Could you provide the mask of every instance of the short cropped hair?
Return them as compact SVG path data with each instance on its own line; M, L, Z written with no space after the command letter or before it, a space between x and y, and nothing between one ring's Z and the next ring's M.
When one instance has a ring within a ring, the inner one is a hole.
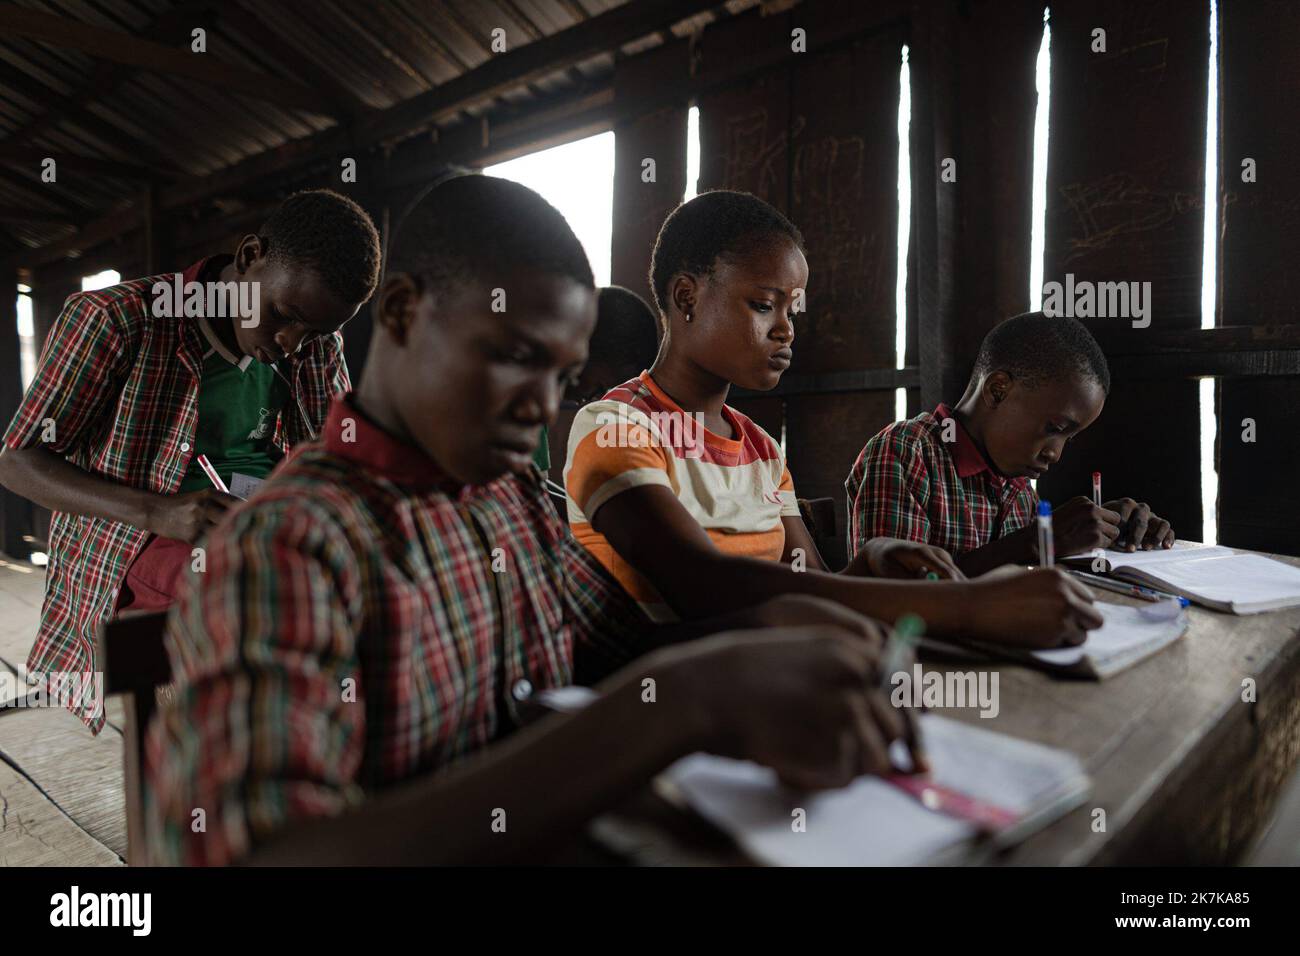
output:
M584 249L564 217L536 192L510 180L470 173L442 180L411 205L397 230L388 254L387 273L405 273L415 277L438 298L462 284L479 280L502 286L515 271L530 270L566 277L587 288L594 289L594 277Z
M658 350L657 319L651 307L636 293L622 286L607 286L598 291L598 320L590 342L588 363L598 363L608 368L629 369L635 367L637 373L653 364ZM611 383L611 388L622 382Z
M1047 316L1042 311L1021 314L1002 321L985 336L975 362L974 375L978 378L1002 369L1032 389L1049 380L1075 374L1095 380L1108 395L1111 382L1108 364L1096 340L1085 326L1076 319L1063 316Z
M368 300L378 283L380 264L380 239L370 216L354 200L326 188L296 192L279 205L262 226L261 235L267 243L267 259L301 265L315 272L330 291L346 304L359 304Z
M663 318L668 314L669 283L675 274L711 275L719 259L748 252L755 244L774 237L787 237L803 252L804 244L800 231L779 211L758 197L746 192L716 190L703 193L677 207L667 218L660 229L653 252L649 277L656 304Z

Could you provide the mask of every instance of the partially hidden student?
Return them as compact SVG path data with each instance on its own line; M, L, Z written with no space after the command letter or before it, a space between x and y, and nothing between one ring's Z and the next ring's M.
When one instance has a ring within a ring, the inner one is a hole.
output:
M1010 318L996 325L985 337L964 395L954 408L942 403L935 410L886 427L867 442L846 482L850 514L850 549L857 551L879 535L929 543L949 551L967 574L975 575L1007 562L1037 562L1037 495L1029 480L1040 477L1061 458L1068 443L1099 417L1111 382L1104 354L1087 328L1075 319L1034 312ZM1148 504L1124 497L1098 505L1082 494L1057 506L1052 512L1055 553L1061 556L1109 546L1131 550L1172 547L1175 535L1168 521L1152 513Z
M825 602L770 602L700 628L652 629L633 602L571 536L549 503L531 454L584 360L597 309L590 265L566 221L534 192L503 179L468 176L440 183L407 215L391 247L366 369L357 394L334 400L321 439L281 466L264 489L209 535L206 573L186 573L165 633L177 697L160 711L147 736L149 842L157 862L436 863L534 861L676 758L699 749L761 761L798 786L840 786L861 773L886 771L891 740L909 739L906 720L876 689L878 634L865 619ZM722 628L794 621L809 625L725 633L655 650L608 678L585 710L524 725L541 691L571 683L576 668L610 670L636 646L644 648ZM494 311L494 290L505 290L507 309ZM192 826L200 808L207 827Z
M620 285L599 288L597 323L589 344L588 361L577 377L566 389L555 424L549 430L550 452L546 465L538 464L546 471L552 460L562 465L566 455L568 434L576 413L585 405L600 398L609 390L650 367L658 350L657 316L648 304L633 291Z
M180 274L146 277L70 297L46 340L35 377L6 433L0 455L0 483L52 511L46 591L38 634L26 665L30 673L83 675L96 672L96 628L120 610L155 610L170 605L180 569L193 563L192 547L239 499L217 490L198 462L204 455L228 488L236 473L263 480L291 446L317 436L333 394L350 389L340 330L371 294L378 280L379 240L369 216L350 199L326 189L295 193L274 210L258 233L244 236L233 253L197 261ZM104 724L101 702L67 699L70 706L97 734Z
M774 388L793 357L795 312L806 289L809 271L798 230L772 206L745 192L708 191L677 208L662 225L649 274L665 333L653 367L580 411L571 431L565 477L573 533L657 619L689 619L742 607L776 593L814 594L891 622L908 611L919 614L933 633L977 635L990 640L1045 646L1081 642L1087 629L1101 624L1085 588L1058 571L1024 572L995 581L966 582L945 551L923 543L878 538L844 574L829 573L798 513L793 481L776 441L726 402L731 385L759 391ZM873 580L860 574L895 575L915 580ZM953 579L931 583L914 578L930 574Z

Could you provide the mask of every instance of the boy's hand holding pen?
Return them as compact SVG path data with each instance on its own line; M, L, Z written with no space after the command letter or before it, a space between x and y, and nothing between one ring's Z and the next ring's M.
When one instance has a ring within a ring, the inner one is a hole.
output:
M148 529L159 536L192 543L198 540L225 515L226 511L241 500L232 494L204 454L198 454L195 459L214 487L198 491L171 495L156 495L148 520Z
M1070 499L1051 512L1055 552L1060 555L1070 555L1101 548L1108 548L1133 552L1139 549L1171 548L1176 537L1168 521L1152 513L1148 504L1129 498L1122 498L1103 503L1101 491L1101 472L1092 472L1091 497L1079 496Z

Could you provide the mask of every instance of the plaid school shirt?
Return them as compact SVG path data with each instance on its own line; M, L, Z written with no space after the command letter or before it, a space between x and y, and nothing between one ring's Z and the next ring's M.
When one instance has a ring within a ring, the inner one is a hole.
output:
M377 791L446 766L504 736L521 721L520 707L538 690L572 683L575 651L580 665L604 673L626 661L628 638L649 626L635 603L571 535L549 500L541 472L499 478L482 486L452 485L426 455L372 425L349 400L336 401L322 441L295 452L253 499L237 508L208 538L206 572L185 570L164 638L176 680L176 700L160 710L146 738L148 843L159 864L225 864L236 860L289 824L343 813ZM206 831L193 832L196 809L205 810Z
M154 283L173 284L173 275L156 275L70 296L44 343L36 374L2 440L9 449L44 447L94 475L162 495L176 493L189 465L195 440L202 361L207 345L195 318L158 318L152 314ZM150 533L127 523L54 511L51 523L45 597L37 636L26 665L31 674L91 675L102 667L96 656L96 629L113 614L121 583ZM351 389L339 332L307 343L288 363L293 396L277 419L273 441L282 453L321 429L333 394ZM69 699L69 706L97 735L105 723L101 702L88 706ZM183 282L197 281L209 260L202 260L183 272Z
M1035 515L1038 497L1026 477L1004 478L993 470L975 442L946 405L941 404L933 411L887 426L866 443L846 482L850 527L849 545L852 558L872 537L884 536L940 546L955 556L972 551L1027 525ZM952 418L952 442L943 441L944 421Z

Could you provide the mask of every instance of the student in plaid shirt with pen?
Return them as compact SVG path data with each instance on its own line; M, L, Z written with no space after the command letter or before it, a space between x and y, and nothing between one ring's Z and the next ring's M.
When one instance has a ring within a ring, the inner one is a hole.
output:
M214 488L196 460L204 453L228 485L234 471L260 478L266 476L290 447L313 437L322 428L331 396L350 387L339 329L371 294L378 278L379 244L373 224L361 207L335 192L316 190L293 195L274 211L258 234L244 237L232 255L210 257L185 269L182 283L258 283L241 290L256 310L256 323L204 298L202 314L188 316L182 302L158 302L158 295L172 296L174 276L161 274L70 297L45 343L35 377L4 437L0 478L7 488L53 511L45 598L39 631L26 666L34 674L95 672L96 628L118 610L168 607L180 568L190 564L193 544L239 500ZM96 734L104 724L101 702L68 701Z
M1100 414L1111 382L1108 366L1099 346L1083 324L1070 317L1049 317L1040 312L1009 318L987 333L965 393L955 409L943 404L910 420L889 425L866 443L847 480L850 520L850 548L856 552L881 536L931 544L949 551L964 573L974 576L1006 563L1032 563L1038 559L1034 521L1039 499L1029 481L1042 475L1060 458L1070 440L1092 424ZM1090 498L1077 495L1052 511L1054 553L1065 556L1107 546L1133 550L1172 547L1175 535L1168 521L1152 513L1148 505L1126 497L1097 506Z
M208 571L186 574L165 635L178 693L151 726L146 748L151 849L161 863L449 863L535 860L680 755L699 749L762 761L801 786L833 786L888 767L887 744L907 734L904 719L873 686L879 634L865 618L816 600L781 601L689 627L653 630L611 577L575 543L547 499L543 478L531 460L543 424L554 419L563 390L583 366L597 308L590 265L566 222L535 193L507 180L468 175L441 183L409 212L390 251L365 375L356 395L334 400L321 442L300 452L208 538ZM522 726L539 691L570 683L576 668L597 677L638 651L659 647L599 685L601 696L581 712ZM665 644L716 630L796 622L804 626L722 634L671 647ZM655 682L654 703L644 697L647 678Z

